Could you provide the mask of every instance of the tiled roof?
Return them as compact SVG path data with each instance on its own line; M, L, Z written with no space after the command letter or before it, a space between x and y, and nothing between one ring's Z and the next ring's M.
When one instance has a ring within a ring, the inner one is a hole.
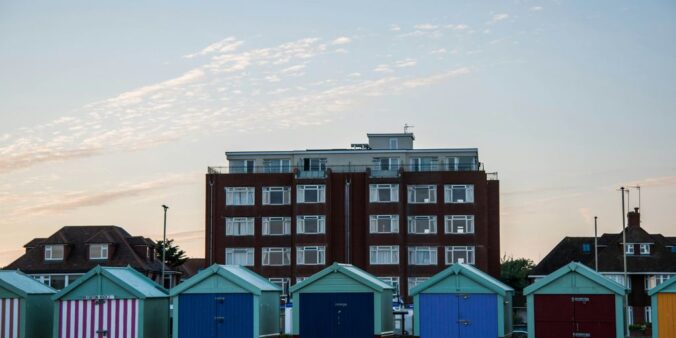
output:
M139 237L133 237L121 227L115 226L65 226L49 237L43 240L35 239L30 242L36 245L22 256L4 268L7 269L18 269L28 274L41 273L84 273L100 264L122 267L128 265L139 271L148 272L161 272L162 265L159 260L146 258L145 254L141 255L134 250L134 244L129 242L144 243L153 243L150 239L139 240ZM109 251L111 257L106 261L88 259L88 243L111 243L112 247ZM67 246L67 255L63 261L45 261L43 246L50 244L63 244Z
M188 258L182 265L177 268L180 273L182 274L181 279L187 279L197 274L201 270L206 268L206 259L202 258Z

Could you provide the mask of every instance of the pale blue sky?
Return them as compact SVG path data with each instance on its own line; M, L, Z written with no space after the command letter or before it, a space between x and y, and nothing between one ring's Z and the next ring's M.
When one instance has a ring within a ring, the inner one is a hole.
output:
M105 1L0 1L0 214L5 235L0 238L0 266L16 258L30 239L48 235L65 224L119 224L135 234L157 237L161 234L162 203L170 204L169 233L194 256L203 257L204 174L208 165L225 165L224 151L340 147L365 140L365 133L399 131L404 123L415 124L416 147L478 147L487 169L501 174L502 252L539 260L565 235L591 235L592 215L599 215L601 232L620 229L619 185L639 183L643 186L644 225L652 231L676 237L676 151L676 110L676 4L671 1L348 1L333 2L187 1Z

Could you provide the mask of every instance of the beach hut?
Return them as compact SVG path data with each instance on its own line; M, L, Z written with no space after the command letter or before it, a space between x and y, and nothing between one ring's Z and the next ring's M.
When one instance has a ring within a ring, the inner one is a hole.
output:
M392 287L366 272L348 264L334 264L313 275L307 279L291 287L293 303L293 337L310 338L364 338L385 337L393 334Z
M51 296L57 291L20 272L19 271L0 271L0 337L7 338L41 338L50 336L52 327L52 305Z
M130 267L105 267L97 266L64 289L51 297L54 302L54 338L164 338L169 336L169 298L166 290L142 274Z
M573 262L534 283L524 290L524 294L527 298L528 316L528 338L541 337L557 338L562 337L602 337L607 338L614 337L619 338L624 337L624 296L627 291L625 287L601 275L581 263Z
M422 338L449 337L480 337L491 338L504 337L511 334L511 318L513 289L471 265L461 264L454 264L412 289L411 294L414 300L414 334Z
M651 289L650 289L648 293L651 298L652 324L652 336L655 338L672 337L676 337L676 277L671 277L670 279Z
M205 337L226 338L244 338L275 337L279 335L281 289L245 267L229 265L220 265L214 264L176 287L171 293L173 305L173 338L200 338Z

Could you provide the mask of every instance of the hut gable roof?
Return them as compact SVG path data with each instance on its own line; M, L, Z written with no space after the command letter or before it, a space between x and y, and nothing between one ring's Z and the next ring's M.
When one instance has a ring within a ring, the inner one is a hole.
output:
M55 294L51 299L57 300L62 298L88 281L95 277L106 278L114 284L140 299L153 298L158 298L167 297L167 292L165 289L131 267L104 267L98 266L91 270L64 289Z
M197 285L208 278L214 275L218 275L244 289L254 294L259 295L265 291L274 291L281 292L281 289L264 278L244 267L232 265L221 265L215 264L203 270L193 277L186 281L180 284L171 291L171 297L175 296Z
M57 292L50 287L18 271L0 271L0 287L4 288L22 297L26 297L32 294L53 294Z
M657 293L667 290L667 289L671 291L676 292L676 277L672 277L665 281L659 285L653 288L648 291L648 295L651 296L655 295Z
M435 275L428 280L413 288L410 295L414 296L442 281L452 275L462 275L482 286L504 297L509 292L514 292L513 288L510 287L473 266L465 264L454 264Z
M350 264L333 263L332 265L324 269L305 280L291 287L290 292L294 293L312 284L326 276L332 273L340 273L354 280L359 283L377 291L380 292L384 290L393 290L393 287L377 278L358 268Z
M623 295L628 291L625 287L603 276L579 262L573 262L566 265L524 289L524 295L528 295L533 293L554 282L560 278L570 273L576 273L585 277L595 283L619 295Z

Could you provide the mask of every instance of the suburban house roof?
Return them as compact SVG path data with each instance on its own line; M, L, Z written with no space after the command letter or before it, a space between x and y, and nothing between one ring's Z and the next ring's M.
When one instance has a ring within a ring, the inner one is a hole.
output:
M65 226L49 237L44 239L38 238L32 240L26 245L27 249L26 253L8 265L5 269L20 270L26 273L85 273L100 264L108 266L130 266L140 271L149 272L160 272L162 268L162 261L146 256L146 250L135 250L139 245L153 247L154 243L150 239L138 236L132 236L122 228L117 226ZM88 256L89 244L95 243L110 244L111 246L108 252L110 257L105 260L90 260ZM63 261L45 261L44 252L44 245L66 245ZM166 271L172 271L170 267L165 267Z
M650 244L650 255L641 255L636 247L636 254L627 256L627 269L629 273L655 273L659 272L676 273L676 253L672 252L671 248L676 242L674 237L666 237L660 234L650 234L640 226L628 226L625 230L628 244ZM530 273L531 276L542 276L550 274L565 265L573 261L579 262L590 267L595 267L594 248L594 237L566 237L555 246ZM604 234L598 238L598 272L623 272L623 257L622 232L613 234Z
M273 284L264 278L244 267L236 265L221 265L215 264L203 270L193 277L171 290L171 297L175 296L187 290L213 275L218 275L234 283L240 287L254 294L259 295L264 291L273 291L282 292L281 288Z
M201 271L201 270L206 268L206 259L202 258L188 258L184 263L176 269L181 273L181 279L187 279L195 275Z
M50 287L18 271L11 271L8 270L4 271L0 271L0 287L8 290L22 297L26 297L32 294L54 294L56 291Z
M577 273L619 295L623 295L628 291L625 287L614 281L604 277L585 265L578 262L573 262L564 266L545 277L525 288L523 292L524 296L531 294L548 285L554 282L563 276L569 273Z
M332 265L324 269L299 283L296 284L290 288L290 292L294 293L312 284L327 275L333 273L341 273L350 278L366 286L379 292L386 290L393 290L392 286L386 283L362 270L350 264L333 263Z
M131 267L104 267L98 266L91 270L64 289L52 296L53 301L63 298L63 297L91 279L100 276L109 280L119 287L139 298L139 299L168 297L167 291L157 284Z
M502 296L505 296L508 292L512 292L515 290L480 270L468 264L454 264L432 277L428 280L413 288L410 293L410 297L418 294L440 282L452 275L461 275L466 277L476 283L485 287Z

